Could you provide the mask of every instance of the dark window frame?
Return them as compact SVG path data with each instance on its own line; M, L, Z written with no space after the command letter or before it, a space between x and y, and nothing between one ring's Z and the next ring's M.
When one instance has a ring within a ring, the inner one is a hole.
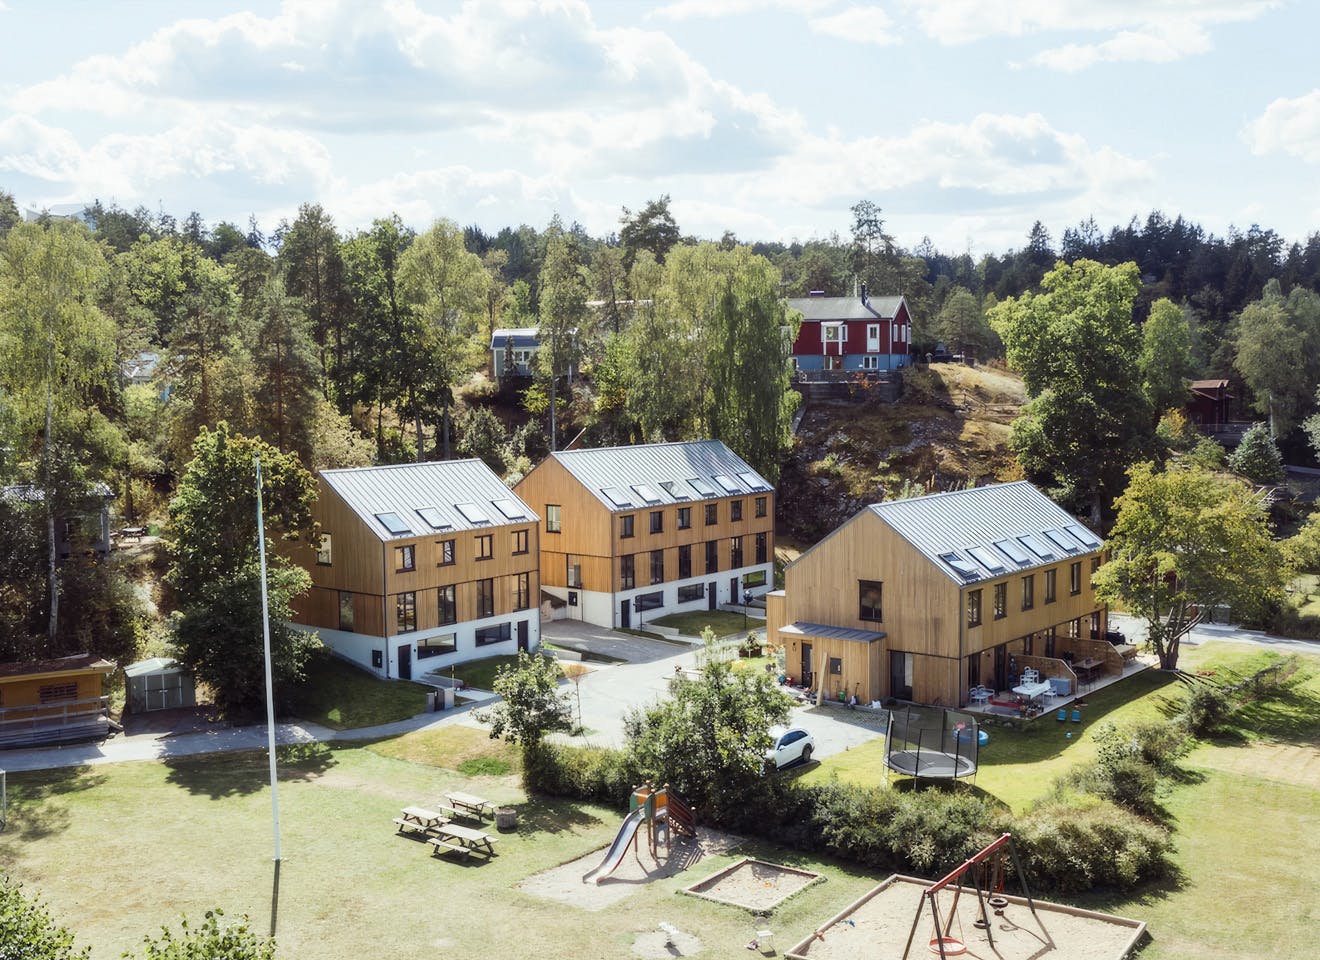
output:
M659 584L664 582L664 549L650 551L651 585Z
M718 503L707 503L705 506L705 525L708 526L718 524Z
M400 573L407 572L414 572L416 569L416 544L403 544L395 547L396 557L396 572Z
M412 632L417 629L416 591L405 591L396 594L396 616L395 620L396 634Z
M531 608L530 574L525 572L514 575L514 587L513 610L518 611L525 610Z
M1025 611L1034 609L1035 603L1035 591L1034 586L1035 578L1035 574L1029 574L1021 578L1022 586L1021 609Z
M755 535L755 563L760 564L768 563L768 534L764 532L760 532Z
M629 539L635 537L635 514L620 515L620 539Z
M880 623L884 622L883 611L883 581L875 581L858 579L858 619L863 621ZM872 600L868 602L867 593L873 590L876 595Z
M415 656L419 660L453 653L457 651L456 633L449 633L418 639L415 644L416 652Z
M547 533L558 533L562 532L562 506L558 504L546 504L545 511L545 528Z
M710 540L705 542L705 574L709 575L719 572L718 540Z
M983 622L982 590L978 588L967 592L966 615L966 624L968 628L980 627Z
M679 507L677 511L677 529L683 530L691 528L691 507Z
M1007 581L994 584L993 603L993 619L996 620L1004 619L1007 615Z
M764 496L755 497L755 517L760 518L767 517L768 497Z
M495 616L495 591L493 578L483 578L475 581L476 589L476 618Z
M439 549L439 560L436 566L447 566L456 564L456 539L449 539L436 541Z
M730 537L730 569L735 570L743 566L743 559L744 559L742 542L743 538L740 534L739 536Z
M479 534L474 537L475 545L475 561L482 561L494 559L493 538L493 534Z
M678 546L677 565L678 579L686 579L692 577L691 550L691 544L686 544Z
M1044 572L1044 603L1048 605L1057 601L1057 568L1052 568Z
M664 510L650 511L649 525L651 534L656 534L663 533L664 529Z
M524 555L529 553L529 547L530 539L528 529L519 529L513 531L513 555Z
M332 534L325 532L321 532L316 551L315 563L319 566L333 566L333 541ZM325 559L321 559L324 554Z
M457 608L456 585L441 585L437 590L437 601L438 625L446 625L458 623ZM448 618L445 616L448 609Z
M1075 596L1080 595L1082 589L1081 584L1081 560L1071 562L1070 569L1070 595Z
M729 501L730 507L730 518L731 522L740 522L743 518L743 509L744 501L739 499Z

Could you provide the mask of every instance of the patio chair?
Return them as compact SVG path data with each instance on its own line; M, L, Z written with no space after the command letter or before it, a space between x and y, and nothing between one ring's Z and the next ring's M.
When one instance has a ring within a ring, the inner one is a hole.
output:
M1067 710L1060 708L1057 714L1057 722L1065 722L1067 719Z
M1071 716L1071 721L1075 723L1081 723L1081 714L1079 709L1073 709ZM1061 713L1064 711L1060 711Z

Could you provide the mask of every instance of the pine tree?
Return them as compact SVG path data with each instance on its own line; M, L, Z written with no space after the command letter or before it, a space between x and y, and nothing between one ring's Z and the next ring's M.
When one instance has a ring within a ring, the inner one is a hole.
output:
M1229 466L1232 471L1253 483L1262 484L1276 483L1283 479L1284 470L1279 450L1264 424L1258 422L1246 432L1237 448L1229 458Z

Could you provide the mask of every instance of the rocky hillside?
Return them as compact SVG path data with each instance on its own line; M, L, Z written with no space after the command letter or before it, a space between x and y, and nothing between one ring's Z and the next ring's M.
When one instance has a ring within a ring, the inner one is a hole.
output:
M1026 400L1022 383L1014 374L995 368L936 363L927 369L908 371L899 403L822 402L810 404L799 428L795 449L781 476L778 508L781 532L803 543L814 542L866 504L882 500L913 484L925 491L945 490L961 485L1019 478L1022 472L1007 448L1009 426Z

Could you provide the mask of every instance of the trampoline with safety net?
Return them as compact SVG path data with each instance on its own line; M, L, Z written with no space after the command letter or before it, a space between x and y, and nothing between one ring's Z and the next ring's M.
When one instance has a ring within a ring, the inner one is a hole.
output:
M934 708L916 708L910 706L890 711L885 742L885 766L900 775L924 779L957 779L976 775L981 735L976 719L969 714L951 710Z

